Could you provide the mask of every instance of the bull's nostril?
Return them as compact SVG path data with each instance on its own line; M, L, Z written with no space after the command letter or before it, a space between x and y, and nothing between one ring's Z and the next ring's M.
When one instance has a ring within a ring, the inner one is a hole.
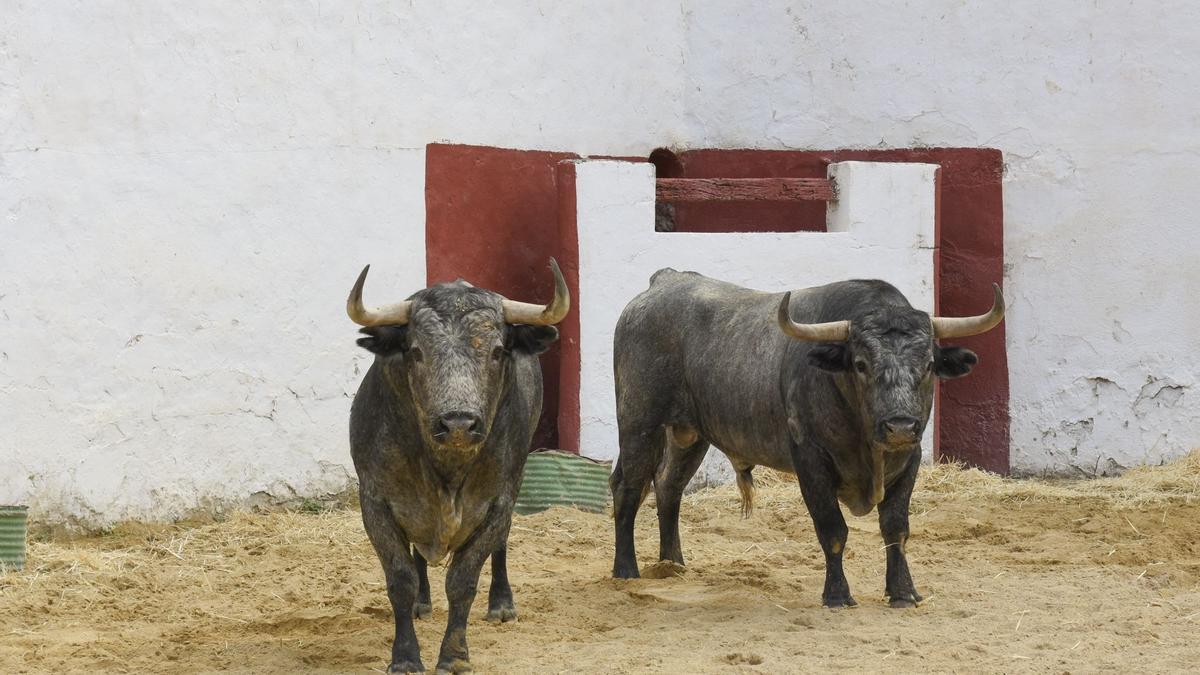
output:
M441 437L446 435L459 436L467 434L478 434L480 426L480 419L475 415L463 412L452 412L439 417L435 429L435 437Z
M891 433L915 433L919 422L915 418L899 416L891 418L885 421L884 425L887 431Z

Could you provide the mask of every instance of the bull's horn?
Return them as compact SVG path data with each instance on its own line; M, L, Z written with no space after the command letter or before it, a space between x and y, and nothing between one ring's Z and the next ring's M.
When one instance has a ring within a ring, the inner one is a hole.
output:
M790 315L789 306L792 292L787 292L779 305L777 317L780 328L787 335L795 339L813 342L838 342L847 340L849 336L850 322L846 320L823 323L809 324L793 322Z
M408 323L411 307L411 300L375 309L369 309L364 306L362 299L363 288L370 266L366 265L362 271L352 289L346 303L347 314L351 320L362 326L404 325Z
M1005 309L1004 299L998 284L993 283L994 298L992 308L986 313L981 315L968 317L931 317L934 335L935 339L967 337L983 333L990 330L999 324L1004 317Z
M553 300L547 305L526 303L503 299L504 318L506 323L534 325L555 325L564 319L570 308L570 294L565 280L555 259L551 256L550 263L555 279L555 291Z

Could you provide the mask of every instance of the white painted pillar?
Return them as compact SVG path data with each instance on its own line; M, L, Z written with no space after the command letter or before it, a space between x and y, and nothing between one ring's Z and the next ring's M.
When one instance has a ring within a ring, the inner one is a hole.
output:
M851 232L856 239L874 247L905 249L928 254L928 277L916 288L900 287L914 307L933 310L933 293L932 256L935 243L937 178L938 165L918 163L890 163L849 161L829 165L827 174L835 183L838 199L829 203L827 214L827 232Z

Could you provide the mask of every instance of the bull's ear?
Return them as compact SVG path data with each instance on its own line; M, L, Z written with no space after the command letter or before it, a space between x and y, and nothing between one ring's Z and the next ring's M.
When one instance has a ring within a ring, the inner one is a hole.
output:
M978 361L977 355L969 349L958 347L938 347L935 354L934 371L939 378L946 379L951 379L967 375Z
M848 357L848 349L844 343L822 343L814 346L808 351L808 362L816 368L832 372L841 372L847 370L849 366Z
M407 348L407 326L380 326L378 327L368 327L360 329L360 333L368 336L356 340L359 346L375 354L385 356L401 353Z
M546 351L552 343L558 339L559 335L556 326L538 326L518 324L510 326L508 333L508 350L536 355Z

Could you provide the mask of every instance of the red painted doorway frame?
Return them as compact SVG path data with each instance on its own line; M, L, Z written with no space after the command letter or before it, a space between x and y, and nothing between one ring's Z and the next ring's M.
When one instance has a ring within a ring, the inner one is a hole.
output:
M437 283L463 276L472 282L522 300L545 301L553 292L545 260L556 255L578 304L577 249L574 227L573 153L518 150L481 146L430 144L426 150L426 230L428 282ZM1003 160L999 150L972 148L925 148L917 149L814 151L700 150L655 155L660 177L697 178L824 177L828 163L847 160L932 163L940 165L939 213L934 256L936 312L949 315L979 314L990 297L985 290L1003 276ZM940 459L952 459L1000 473L1009 471L1009 389L1004 325L986 334L955 342L977 351L981 359L971 376L939 384L934 453ZM578 452L579 332L577 311L560 326L562 340L542 358L546 404L534 447L559 447ZM824 231L824 203L783 203L708 203L675 205L676 231Z

